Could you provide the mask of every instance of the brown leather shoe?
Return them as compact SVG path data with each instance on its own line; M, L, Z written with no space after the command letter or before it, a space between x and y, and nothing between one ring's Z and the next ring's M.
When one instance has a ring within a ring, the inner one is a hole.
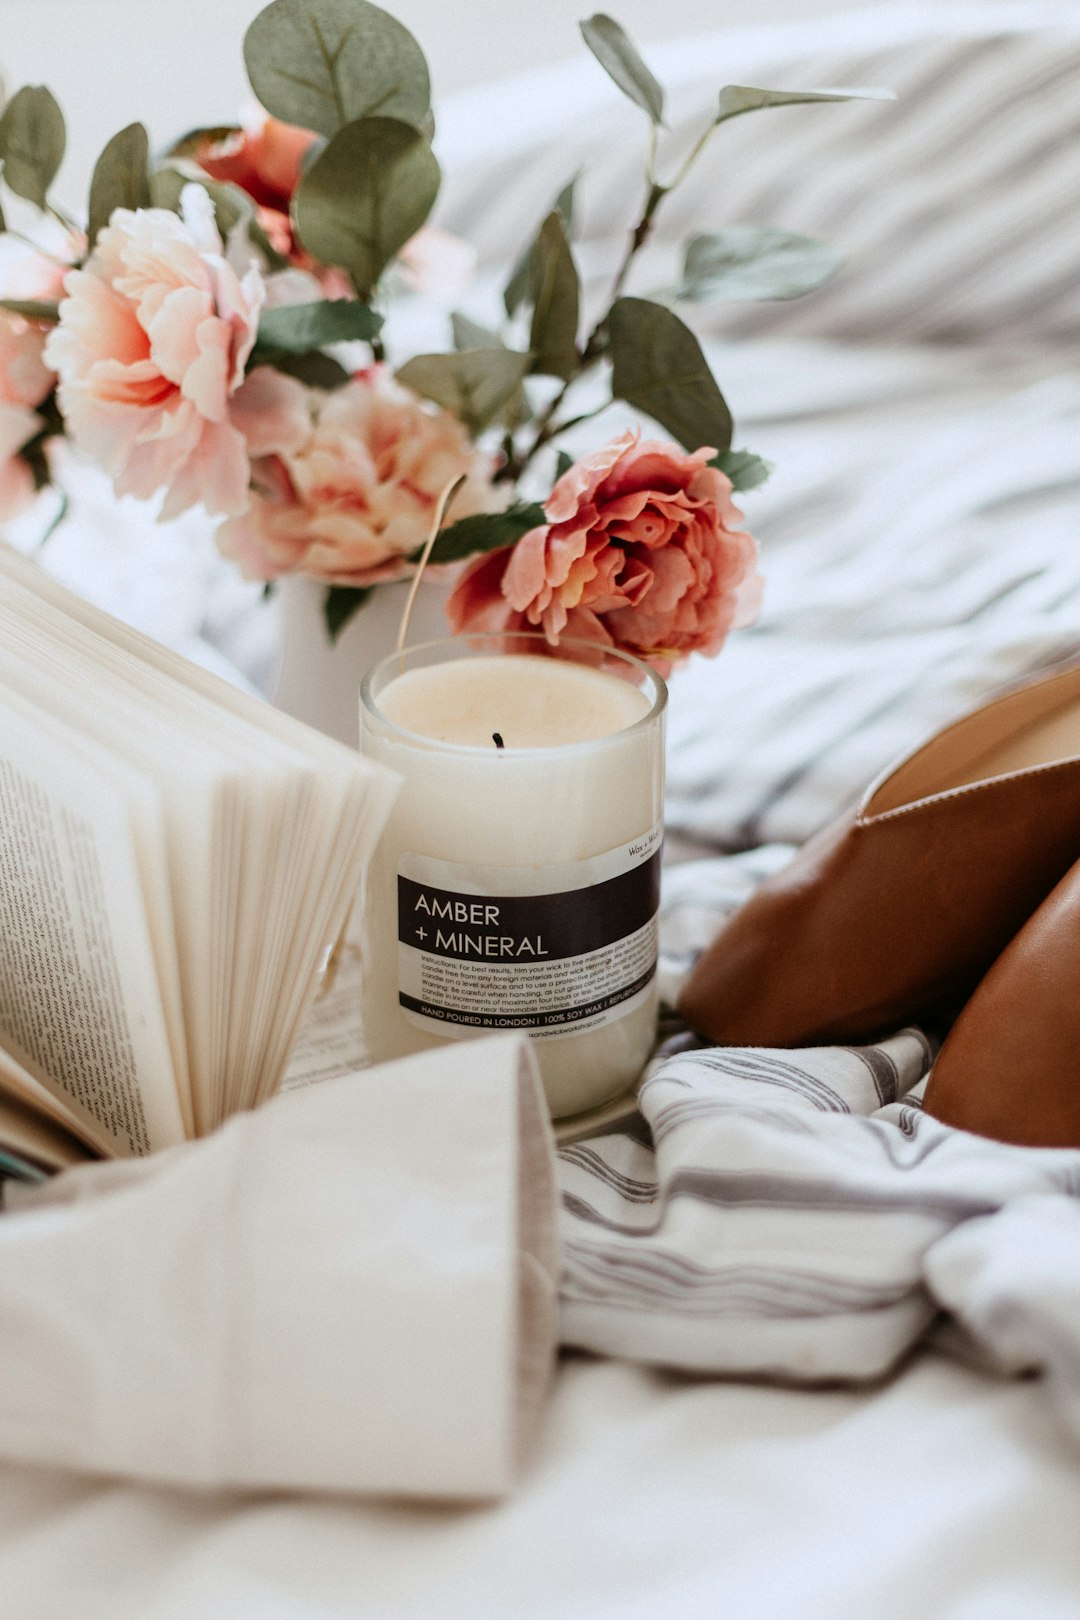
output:
M678 1000L687 1022L719 1043L788 1046L864 1039L964 1001L1006 944L1080 856L1080 664L1075 663L1010 690L944 730L877 780L856 810L812 839L789 866L760 888L701 957Z
M984 1136L1025 1146L1080 1147L1080 862L1037 909L1000 956L968 1002L946 1040L931 1073L924 1100L925 1110L944 1122Z

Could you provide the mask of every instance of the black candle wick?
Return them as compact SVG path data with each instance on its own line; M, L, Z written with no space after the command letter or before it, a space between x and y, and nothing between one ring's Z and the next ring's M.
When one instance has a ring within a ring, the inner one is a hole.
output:
M494 732L492 735L496 748L502 750L505 746L501 733Z

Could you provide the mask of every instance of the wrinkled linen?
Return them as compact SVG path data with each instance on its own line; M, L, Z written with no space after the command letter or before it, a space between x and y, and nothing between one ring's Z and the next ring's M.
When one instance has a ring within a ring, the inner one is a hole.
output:
M967 1355L974 1341L1002 1370L1050 1365L1058 1382L1072 1373L1072 1399L1080 1418L1080 1261L1071 1260L1052 1304L1027 1312L1056 1276L1054 1258L1072 1254L1080 1217L1080 1151L1017 1148L956 1131L923 1113L919 1101L935 1050L925 1033L911 1028L877 1044L794 1050L702 1047L689 1034L673 1035L639 1090L640 1121L617 1133L563 1147L558 1154L562 1207L561 1339L577 1347L699 1373L771 1377L798 1382L878 1379L922 1339L942 1309L956 1312L961 1330L943 1341ZM671 998L692 956L760 879L790 859L791 850L776 846L737 857L687 863L667 871L661 927L665 989ZM1039 1212L1047 1238L1044 1262L1029 1272L1012 1207ZM970 1255L963 1238L968 1221L980 1232L978 1279L961 1286L953 1256Z
M1048 1392L1073 1441L1080 1444L1080 1201L1047 1193L1018 1197L998 1213L967 1221L928 1252L923 1269L931 1294L993 1367L1004 1373L1043 1372ZM1076 1195L1076 1181L1067 1190Z
M485 1042L482 1062L469 1042L284 1095L206 1138L142 1159L71 1169L39 1189L15 1189L17 1211L0 1221L0 1455L11 1459L173 1485L369 1492L450 1499L496 1497L509 1489L546 1395L554 1350L556 1253L551 1136L535 1061L527 1040L515 1036Z

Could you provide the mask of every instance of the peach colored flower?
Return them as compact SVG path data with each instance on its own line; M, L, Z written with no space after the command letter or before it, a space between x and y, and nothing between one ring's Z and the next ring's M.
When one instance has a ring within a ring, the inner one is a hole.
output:
M34 480L29 466L19 453L40 431L44 422L35 408L43 403L52 390L56 378L43 361L46 328L0 309L0 521L7 521L29 503L35 492Z
M672 443L640 440L632 431L571 467L554 487L544 507L548 522L528 532L515 545L476 558L463 572L446 608L454 631L542 628L552 648L566 635L621 649L643 658L663 675L693 651L716 654L731 629L751 622L759 606L761 590L755 541L738 527L742 514L732 505L730 479L707 464L716 451L706 447L689 454Z
M426 539L439 495L447 482L464 472L469 480L455 500L455 517L490 508L492 500L485 459L474 451L460 423L451 413L429 407L377 365L333 393L311 393L311 431L305 443L297 450L268 457L255 466L250 510L222 525L217 538L221 551L238 562L247 577L266 579L297 571L335 583L365 586L407 574L407 557Z
M299 382L262 367L245 377L265 290L260 272L252 266L236 268L227 260L205 189L191 184L182 192L182 217L161 209L116 210L84 268L66 275L59 322L47 340L46 360L60 375L59 399L70 440L112 477L117 492L146 498L164 489L161 518L173 517L200 501L211 514L237 514L247 505L250 459L294 445L306 430L305 395Z

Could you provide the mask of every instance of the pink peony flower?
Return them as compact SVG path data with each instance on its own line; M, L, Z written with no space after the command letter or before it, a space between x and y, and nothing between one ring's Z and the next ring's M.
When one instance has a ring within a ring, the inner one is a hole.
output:
M566 634L641 656L663 675L693 651L716 655L730 630L753 621L762 594L755 541L738 527L742 515L731 502L731 481L708 463L715 451L706 447L689 454L670 442L642 441L629 432L605 448L579 461L557 482L544 507L548 522L526 533L517 544L476 558L464 571L446 606L454 631L542 628L553 649Z
M454 502L455 518L489 508L493 501L484 459L473 450L461 425L451 413L428 407L378 365L329 394L311 393L310 435L299 449L267 457L255 466L250 510L224 524L217 535L221 551L239 563L247 578L270 579L297 571L334 583L364 586L404 576L408 571L407 557L425 541L442 488L459 473L470 478Z
M35 492L34 481L28 463L18 454L40 431L44 423L35 408L43 403L52 390L56 378L42 360L47 331L43 327L0 309L0 522L12 518L31 501Z
M227 260L206 191L194 184L182 192L182 218L162 209L116 210L84 268L67 274L59 322L48 339L44 356L60 375L59 400L72 442L112 476L117 493L144 497L166 490L160 517L173 517L200 501L211 514L237 514L247 505L251 454L263 455L295 445L306 430L305 392L298 382L263 367L244 377L265 295L262 277L254 266L238 270Z

